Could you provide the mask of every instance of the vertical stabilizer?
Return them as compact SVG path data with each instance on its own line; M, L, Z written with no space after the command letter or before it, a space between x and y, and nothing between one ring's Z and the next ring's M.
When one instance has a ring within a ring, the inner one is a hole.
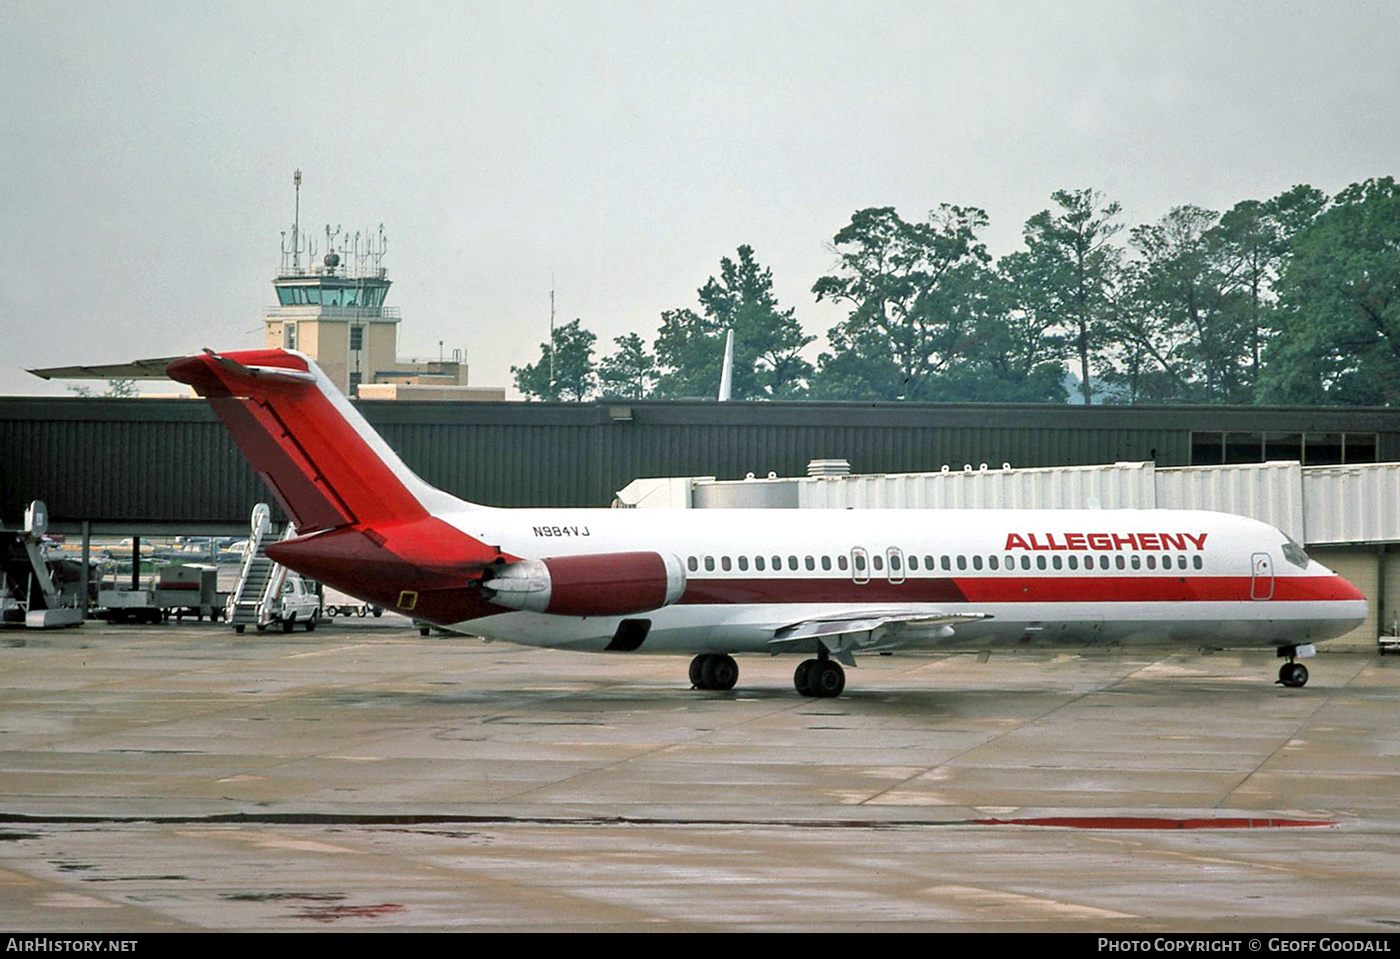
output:
M188 384L207 399L253 467L303 534L355 524L415 521L429 515L463 509L471 505L429 485L411 471L315 364L298 351L259 350L218 354L210 352L173 361L166 369L169 377Z

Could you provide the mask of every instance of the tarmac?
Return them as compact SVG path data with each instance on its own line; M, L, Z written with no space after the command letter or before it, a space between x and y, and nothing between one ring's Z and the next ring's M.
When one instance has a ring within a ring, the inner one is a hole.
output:
M690 690L685 657L571 654L440 635L422 637L406 620L391 616L326 622L314 632L236 634L223 625L105 626L0 633L0 928L11 931L363 930L724 931L954 930L1112 932L1397 932L1400 916L1400 661L1322 647L1302 690L1275 685L1278 662L1269 652L1128 651L864 657L838 700L803 699L791 686L796 657L741 658L739 687L727 693Z

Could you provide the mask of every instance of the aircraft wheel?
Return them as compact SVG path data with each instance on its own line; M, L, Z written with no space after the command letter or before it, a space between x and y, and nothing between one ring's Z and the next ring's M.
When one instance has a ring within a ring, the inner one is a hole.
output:
M735 686L739 673L738 665L732 657L726 654L710 654L702 665L701 677L704 684L701 688L723 691L731 690Z
M243 634L245 631L245 624L237 624L233 627L236 634Z
M845 683L844 670L839 663L831 660L817 662L809 674L809 683L814 695L821 698L833 698L839 696L844 689Z
M794 673L794 686L800 694L807 697L816 695L811 685L811 679L813 668L819 665L819 661L814 659L808 659L799 664Z
M710 654L698 654L692 660L689 666L688 675L693 688L698 689L702 689L706 688L704 684L704 667L706 663L710 658Z
M1308 669L1300 663L1287 663L1280 667L1278 682L1288 688L1299 688L1305 686L1309 677Z

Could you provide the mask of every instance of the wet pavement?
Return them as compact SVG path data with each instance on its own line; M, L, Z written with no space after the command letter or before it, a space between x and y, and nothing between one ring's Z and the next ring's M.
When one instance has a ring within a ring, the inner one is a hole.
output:
M837 930L842 929L1397 931L1400 894L1400 660L1322 650L1303 690L1274 685L1277 662L1269 653L1122 652L866 657L839 700L804 700L791 687L796 657L740 658L740 686L729 694L688 689L685 658L574 654L420 634L404 620L391 617L326 623L315 632L244 634L206 624L0 632L0 927L20 931L247 929Z

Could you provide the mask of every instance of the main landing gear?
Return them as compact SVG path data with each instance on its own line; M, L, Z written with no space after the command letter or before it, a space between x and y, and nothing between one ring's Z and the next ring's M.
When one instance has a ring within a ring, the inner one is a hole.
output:
M1295 662L1295 658L1299 653L1298 647L1281 647L1278 651L1278 656L1287 657L1288 661L1279 668L1277 683L1289 688L1301 688L1308 682L1309 672L1303 664Z
M689 667L689 677L695 689L726 691L734 687L738 679L739 669L733 657L727 654L706 654L696 655Z
M797 668L794 674L794 683L797 690L803 696L823 698L835 698L844 690L845 682L844 670L839 663L828 658L826 650L821 649L818 658L803 661Z

